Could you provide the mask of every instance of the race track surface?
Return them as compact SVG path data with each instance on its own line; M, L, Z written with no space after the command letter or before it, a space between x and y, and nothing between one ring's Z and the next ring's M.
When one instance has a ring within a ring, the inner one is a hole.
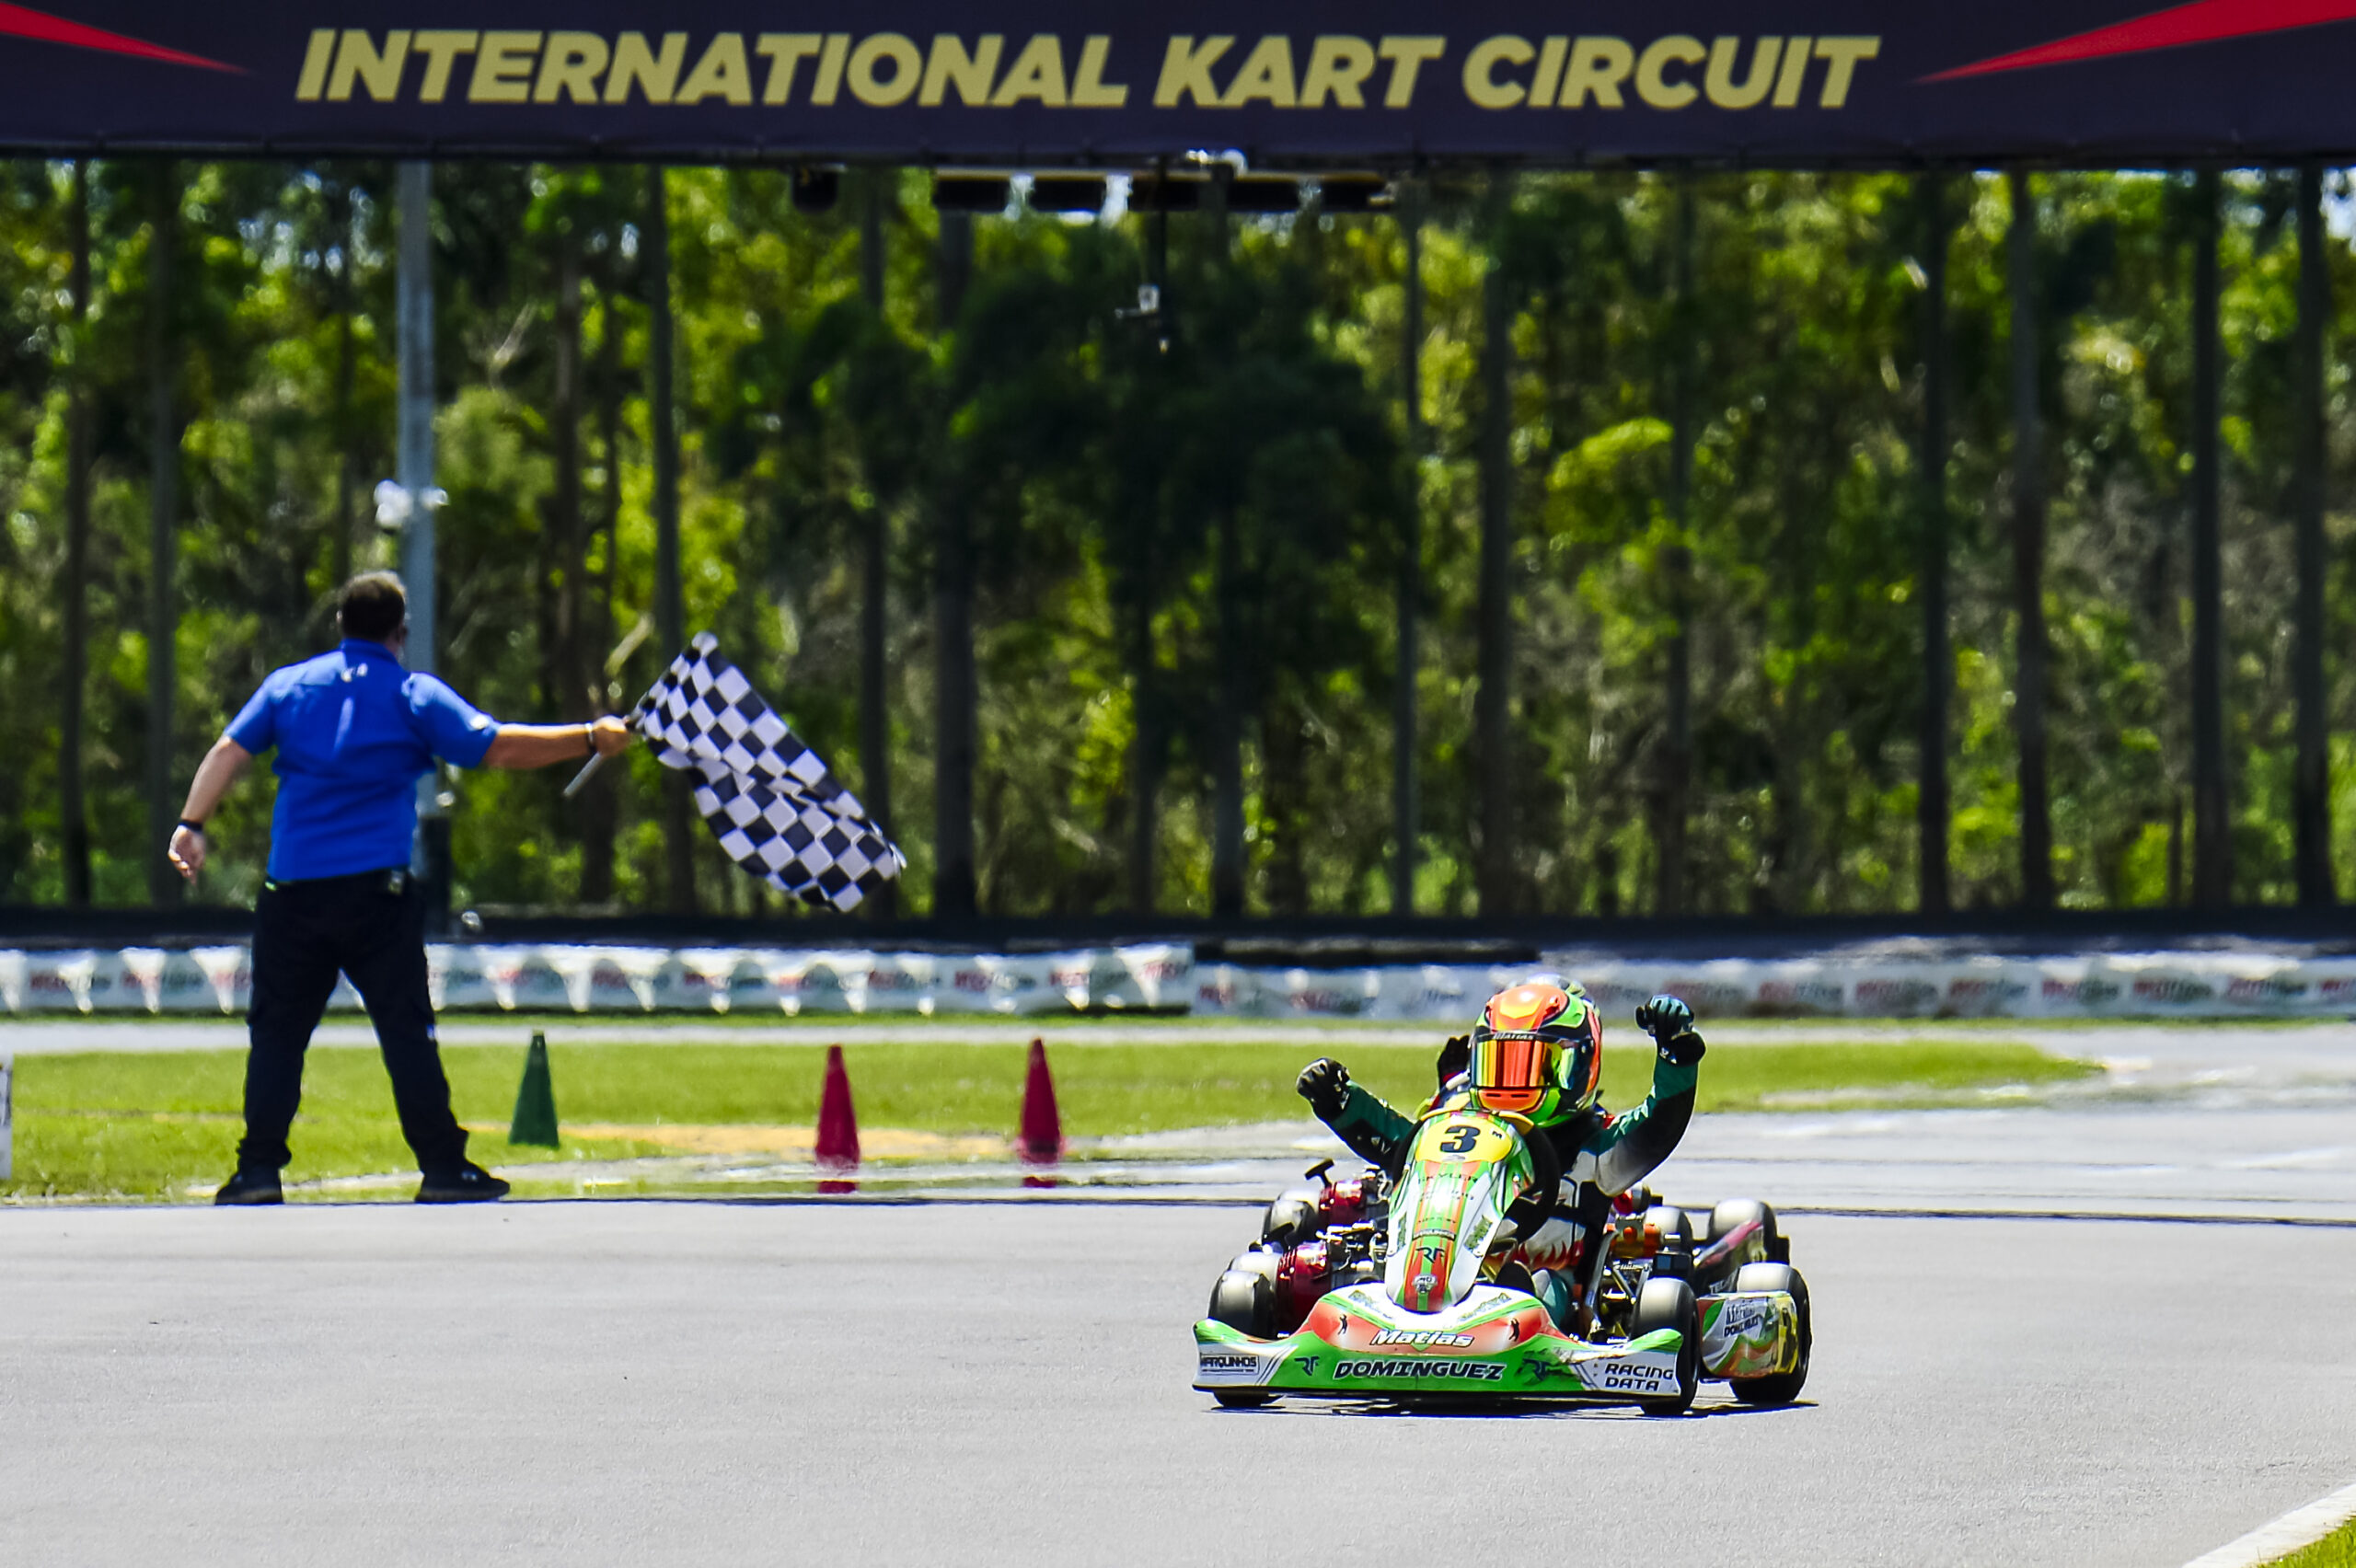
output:
M1190 1389L1189 1320L1253 1217L1239 1210L1105 1205L750 1205L594 1203L437 1212L403 1206L0 1210L0 1562L228 1563L1320 1563L1369 1561L2130 1565L2171 1568L2356 1476L2356 1388L2346 1317L2356 1290L2356 1229L2169 1223L1804 1217L1787 1227L1817 1301L1819 1360L1802 1407L1742 1412L1710 1388L1696 1416L1663 1422L1614 1411L1507 1417L1289 1410L1223 1412Z

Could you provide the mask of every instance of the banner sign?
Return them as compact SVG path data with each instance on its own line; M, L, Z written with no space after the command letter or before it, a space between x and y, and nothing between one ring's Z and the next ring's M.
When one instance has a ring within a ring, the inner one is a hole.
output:
M1398 965L1312 969L1199 963L1185 943L1148 943L1041 954L940 954L856 950L681 949L572 945L432 945L427 957L433 1003L444 1011L552 1010L583 1013L715 1012L765 1015L1068 1015L1076 1011L1184 1011L1207 1017L1306 1020L1424 1020L1461 1032L1490 995L1542 970L1578 978L1617 1029L1655 993L1682 996L1703 1018L2345 1019L2356 1010L2356 955L2308 957L2257 952L2165 952L1934 959L1841 956L1695 961L1551 954L1533 964ZM250 965L244 947L0 951L0 1014L242 1014L250 1001ZM361 998L340 982L329 1007L357 1012Z
M740 1012L780 1014L1051 1015L1083 1010L1184 1011L1194 997L1194 958L1184 944L1145 943L1039 954L875 952L862 950L681 949L578 945L430 945L427 951L429 993L440 1011L549 1010L581 1013ZM185 951L150 949L0 951L0 1014L243 1014L251 1001L249 950L225 946ZM363 1003L347 981L340 980L329 1005L333 1011L359 1011Z
M504 0L457 8L403 0L339 0L216 7L140 0L50 0L46 9L0 3L0 145L20 151L719 160L750 158L1136 167L1197 150L1282 168L1499 158L1557 164L1694 159L1770 165L2037 158L2097 166L2217 158L2248 163L2356 153L2356 120L2343 106L2356 66L2356 0L2201 0L2145 12L2138 0L1995 0L1975 6L1899 6L1856 0L1687 0L1568 7L1507 0L1334 6L1206 0L1161 7L1111 7L1072 0L810 0L786 8L738 0Z
M1195 970L1195 1013L1242 1018L1421 1020L1466 1028L1488 996L1540 970L1558 971L1580 981L1614 1027L1625 1027L1640 1003L1664 991L1685 998L1703 1018L2121 1019L2346 1018L2356 1006L2356 956L2302 958L2263 953L2153 952L2149 953L1921 960L1831 956L1807 959L1685 961L1546 955L1538 964L1389 966L1335 970L1283 970L1203 963Z

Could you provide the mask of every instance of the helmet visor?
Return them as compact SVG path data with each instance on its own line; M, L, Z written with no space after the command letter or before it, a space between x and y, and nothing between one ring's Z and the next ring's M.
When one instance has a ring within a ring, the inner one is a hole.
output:
M1472 1086L1480 1103L1494 1109L1512 1111L1533 1109L1553 1084L1557 1045L1552 1041L1532 1034L1512 1035L1487 1034L1473 1041L1470 1068Z

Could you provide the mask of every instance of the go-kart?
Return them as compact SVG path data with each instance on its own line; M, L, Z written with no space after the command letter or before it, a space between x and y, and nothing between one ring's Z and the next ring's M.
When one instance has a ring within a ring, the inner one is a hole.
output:
M1196 1324L1197 1388L1227 1406L1261 1406L1281 1396L1378 1400L1585 1401L1632 1402L1652 1415L1687 1412L1703 1378L1727 1379L1738 1401L1761 1405L1791 1402L1806 1382L1813 1343L1808 1293L1767 1205L1744 1199L1717 1203L1697 1238L1692 1216L1642 1189L1611 1199L1588 1183L1575 1189L1585 1232L1565 1270L1572 1284L1567 1326L1555 1323L1519 1249L1521 1228L1540 1223L1565 1185L1522 1118L1484 1109L1457 1094L1427 1112L1415 1132L1396 1183L1380 1168L1337 1182L1326 1160L1309 1169L1310 1185L1284 1193L1267 1207L1260 1240L1235 1258L1213 1287L1207 1318Z

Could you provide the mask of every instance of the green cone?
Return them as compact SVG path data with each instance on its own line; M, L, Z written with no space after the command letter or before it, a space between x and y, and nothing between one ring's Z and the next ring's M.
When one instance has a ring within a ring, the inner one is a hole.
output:
M553 1147L560 1147L559 1126L545 1036L537 1031L533 1035L519 1090L509 1136L510 1145L528 1145Z

